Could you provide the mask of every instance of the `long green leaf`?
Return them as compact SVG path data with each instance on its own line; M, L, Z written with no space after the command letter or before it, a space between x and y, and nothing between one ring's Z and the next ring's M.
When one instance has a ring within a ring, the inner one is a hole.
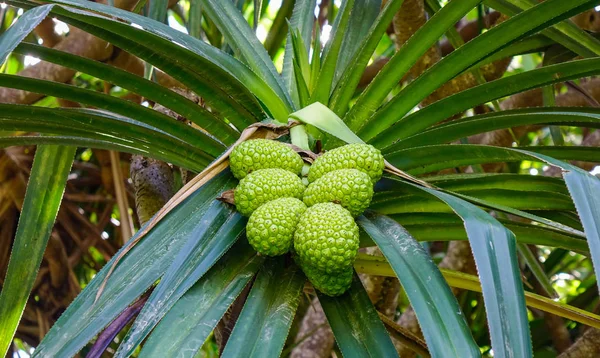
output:
M579 55L585 57L595 57L600 55L600 42L585 31L577 26L569 20L564 21L556 24L551 28L546 29L542 31L543 34L575 52ZM499 10L508 15L513 16L523 10L529 9L538 3L531 0L487 0L486 3ZM513 11L513 7L519 9L519 11ZM509 4L513 6L503 6Z
M564 181L557 178L528 175L506 174L461 174L427 178L429 182L449 192L449 193L481 207L524 218L543 225L536 225L537 229L546 226L575 238L585 238L585 234L577 229L578 222L574 225L570 222L571 227L545 218L549 216L553 218L561 211L535 211L538 215L513 208L513 201L508 206L468 195L470 190L478 190L481 194L481 190L492 189L502 189L523 190L532 192L539 191L548 191L568 195ZM378 182L375 188L377 192L374 198L374 204L381 198L387 195L378 193L387 191L388 195L402 192L406 195L418 195L423 193L415 188L408 188L398 179L390 180L385 178ZM426 205L415 206L414 212L424 212L424 215L431 215L426 213L430 204ZM419 215L412 212L407 215ZM569 205L563 200L563 205Z
M125 116L153 127L195 146L215 157L227 149L224 145L205 133L166 115L135 103L121 99L98 92L60 83L13 75L0 74L0 86L25 90L66 99L93 106Z
M418 146L447 143L465 137L494 130L514 127L523 125L560 123L562 125L586 127L600 127L600 110L593 108L557 108L547 107L538 109L520 109L489 113L491 114L469 117L460 120L452 121L447 124L437 126L429 130L421 132L405 139L400 140L385 149L390 151ZM384 135L373 139L373 145L380 147L385 145L396 138L396 133L388 135L387 130Z
M2 322L0 326L0 355L4 356L10 346L36 277L62 198L68 175L72 165L76 147L45 145L37 148L29 181L9 262L5 280L0 295L0 315Z
M356 55L350 63L345 67L344 72L340 74L329 103L332 110L339 116L345 115L348 109L348 105L354 93L362 75L367 65L381 38L389 26L394 16L403 4L404 0L393 0L385 2L386 4L373 24L371 28L364 38L359 49L357 49Z
M358 0L353 3L348 26L347 26L339 53L336 68L334 80L334 87L345 70L355 59L356 54L365 38L367 38L369 31L378 19L382 5L383 0ZM340 11L337 16L343 16Z
M579 230L581 225L577 219L575 213L571 211L561 211L557 210L549 211L538 211L534 210L527 212L512 208L512 207L500 204L458 193L454 193L456 196L481 207L493 210L497 210L504 213L531 220L531 221L543 224L558 231L581 238L585 238L585 234Z
M320 102L324 104L328 104L330 94L333 84L339 57L343 46L343 41L348 34L347 30L349 22L350 15L354 5L355 0L348 0L343 2L335 22L331 31L332 37L326 46L323 52L323 60L316 86L310 100L311 103L316 102Z
M469 190L502 189L521 191L544 191L568 194L564 181L559 178L536 175L527 175L507 173L484 173L480 174L463 174L443 175L432 177L427 177L426 181L438 187L448 190L462 192Z
M367 123L366 119L374 113L389 93L398 83L401 79L417 61L444 33L467 13L475 7L481 0L451 1L437 13L407 41L382 69L365 90L351 109L343 119L352 130L356 131L364 127Z
M523 152L540 159L552 165L560 167L563 171L562 173L584 228L587 238L596 274L600 271L600 179L581 169L573 165L562 162L548 156L537 153L522 151Z
M389 216L397 221L409 231L414 238L421 242L450 241L468 239L462 222L457 222L457 218L448 218L453 214L443 213L423 213L415 214L407 213L405 214L393 214ZM504 220L499 222L515 234L518 243L554 247L558 247L578 253L589 257L589 251L586 241L580 237L537 225L518 223Z
M373 212L369 212L358 218L358 223L371 237L376 243L393 268L407 295L416 314L426 340L428 349L432 356L457 357L478 357L480 353L455 297L427 252L423 248L404 228L391 219Z
M166 22L167 18L168 6L169 0L153 0L149 2L148 18L152 19L162 23Z
M294 77L293 58L294 51L292 44L292 32L297 31L301 34L302 40L306 47L305 50L308 54L313 29L314 19L314 11L316 4L316 0L295 0L295 2L291 17L289 21L289 25L287 39L285 47L282 77L285 87L289 92L296 107L300 105L296 84Z
M451 195L427 188L418 188L438 198L451 207L453 211L463 219L465 228L467 233L482 284L483 293L492 343L495 354L504 357L528 357L532 355L531 341L524 295L516 253L516 242L514 234L486 212L467 202Z
M226 311L260 268L265 258L257 256L255 251L243 240L239 240L227 253L207 274L185 293L169 311L152 332L144 344L140 355L146 357L154 357L158 358L176 356L184 351L191 356L195 356L201 348L203 344Z
M592 327L600 328L600 316L580 309L576 307L559 302L530 292L525 292L526 301L528 306L547 312L552 313L565 318L588 325ZM357 272L388 277L396 277L395 273L389 264L381 257L359 254L355 263L355 267ZM451 270L441 269L440 271L450 286L476 292L481 292L481 285L477 276L467 274Z
M246 221L241 215L237 213L227 204L214 201L203 216L198 220L200 225L191 233L190 237L172 263L151 295L115 354L116 357L129 357L137 347L163 317L184 294L191 287L206 273L237 240L244 233Z
M207 14L223 34L228 42L253 70L262 77L271 88L274 89L278 96L285 101L289 112L293 109L291 99L275 67L268 54L238 9L237 10L231 1L206 0L201 0ZM279 121L285 121L286 118L276 117Z
M0 130L11 131L37 132L58 135L65 134L106 141L124 145L129 145L140 150L162 153L166 158L171 158L173 162L183 163L186 168L201 169L211 162L214 158L187 143L137 121L103 112L93 110L75 109L58 109L29 106L5 104L0 104Z
M305 282L305 277L297 266L291 265L286 268L282 256L268 260L260 271L223 352L221 357L276 357L280 356L294 318L300 299L300 295Z
M521 210L574 210L574 207L568 195L553 192L535 191L520 191L500 189L485 189L483 190L470 190L463 193L472 197L490 202L496 204L507 206ZM450 210L439 202L432 198L422 197L422 195L406 195L402 193L395 193L383 192L375 195L372 205L373 209L385 214L405 213L413 211L418 212L430 211L441 212Z
M368 119L362 123L362 130L358 133L364 140L369 140L400 119L440 86L469 68L475 63L510 44L557 22L584 9L592 6L594 0L574 0L566 2L562 0L548 0L508 20L470 41L460 48L454 51L429 69L405 88L389 102ZM438 14L442 13L443 9Z
M133 92L173 110L200 127L213 135L225 144L230 145L239 137L239 133L213 113L183 96L160 85L121 69L82 57L34 44L23 43L18 46L14 52L24 55L29 55L94 76Z
M242 128L257 120L262 120L262 110L252 95L256 95L273 112L281 111L285 106L269 86L250 69L232 57L198 39L191 37L168 26L130 12L92 2L77 0L56 0L55 2L78 7L106 14L142 26L144 30L129 25L113 19L69 8L55 8L54 12L64 21L80 28L123 48L127 48L129 52L163 70L203 97L208 103L237 126ZM177 61L172 60L175 56Z
M46 144L59 145L68 145L78 147L112 150L135 154L139 154L152 157L187 169L199 171L204 167L198 165L198 163L189 162L179 159L175 156L166 155L159 151L153 150L147 150L130 142L121 141L114 138L107 140L92 139L83 137L73 136L55 136L33 135L17 135L13 136L0 136L0 148L15 146L38 145Z
M413 174L429 173L443 169L475 164L506 162L514 162L533 159L526 154L514 151L508 148L478 145L433 145L400 150L384 154L386 158L393 165L402 170L408 171ZM540 153L562 160L574 160L600 162L600 148L594 147L555 147L550 146L546 147L528 147L523 149Z
M62 357L73 356L124 309L141 295L164 274L188 239L203 224L199 220L219 193L234 187L236 183L229 173L222 173L211 180L172 211L162 220L119 262L98 301L94 303L97 291L114 261L114 258L100 271L57 321L34 352L35 357Z
M490 63L495 62L501 59L532 53L540 52L544 52L556 42L540 34L535 34L514 43L501 50L494 53L473 66L477 68Z
M12 50L45 18L52 9L54 5L44 5L39 7L29 10L19 17L18 21L14 24L0 36L0 64L4 63L4 62Z
M319 293L318 297L335 337L342 354L347 357L399 357L391 340L357 275L355 273L349 290L341 296L331 297Z

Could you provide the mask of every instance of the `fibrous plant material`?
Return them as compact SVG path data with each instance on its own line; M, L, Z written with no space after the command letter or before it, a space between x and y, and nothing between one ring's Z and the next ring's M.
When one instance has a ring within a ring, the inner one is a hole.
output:
M359 245L359 229L352 216L349 212L338 204L330 203L319 203L307 209L298 224L294 237L294 248L304 266L319 270L329 274L336 274L344 272L353 264Z
M246 234L249 242L254 249L262 255L273 256L281 255L287 253L291 247L294 233L301 215L305 212L306 206L302 201L296 198L281 198L269 202L261 206L251 215L246 228Z
M384 159L380 151L371 145L363 144L350 144L332 150L327 152L315 160L309 171L308 179L311 183L330 172L341 169L355 169L366 172L374 183L381 178L385 165Z
M373 194L373 184L369 176L364 172L354 169L340 169L326 174L309 185L304 195L304 203L308 206L312 206L318 203L329 202L337 203L346 209L355 217L363 213L369 207Z
M297 153L290 147L278 141L263 139L254 139L243 142L234 148L230 155L230 167L233 174L237 179L242 179L250 173L261 169L274 168L278 168L287 170L297 175L300 174L304 162L298 153Z
M250 215L263 204L275 199L286 197L301 199L304 191L305 187L300 178L291 172L281 169L263 169L251 173L241 180L235 191L234 196L237 211L246 216Z

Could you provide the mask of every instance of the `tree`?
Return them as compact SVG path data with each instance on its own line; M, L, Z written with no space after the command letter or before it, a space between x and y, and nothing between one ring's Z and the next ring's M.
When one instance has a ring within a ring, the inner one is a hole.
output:
M5 73L0 75L0 129L11 187L20 189L8 205L0 206L3 230L0 268L14 232L11 257L0 295L0 348L6 352L14 338L31 345L38 356L100 355L109 347L117 356L195 354L213 344L225 356L330 355L334 345L343 355L402 356L415 353L424 356L530 356L547 350L573 357L600 349L594 345L600 318L590 310L598 296L591 262L600 260L600 182L590 172L599 161L596 76L600 69L600 42L586 30L595 30L594 1L472 0L441 2L432 0L319 2L306 0L274 2L260 1L137 2L125 0L109 5L78 0L57 0L45 5L26 0L9 0L2 17L7 22L18 8L27 10L0 37ZM232 208L225 193L237 183L228 170L227 155L238 142L259 137L291 142L306 158L348 142L366 142L380 149L387 161L387 174L378 184L370 210L358 218L364 250L354 263L356 274L349 292L334 299L315 292L290 257L266 258L255 253L244 238L245 219ZM582 275L579 286L560 293L549 277L564 270ZM35 275L44 257L53 294L40 297ZM37 145L27 188L20 161L31 148L16 145ZM99 201L84 210L79 203L99 190L112 190L115 199ZM69 24L69 35L62 39L52 31L51 17ZM120 155L131 158L131 184L125 184ZM567 328L580 332L583 325L593 326L572 346ZM506 69L518 56L533 60L532 65ZM38 322L36 330L17 329L26 306L24 322ZM97 180L76 186L66 179L74 175ZM22 55L46 61L22 69ZM85 164L91 159L108 169L104 174ZM189 35L174 29L176 21L185 24ZM120 222L104 233L112 214ZM271 27L261 42L257 36L270 21ZM402 316L397 317L399 278ZM138 218L129 216L128 208L135 206ZM27 41L43 38L44 47ZM49 306L46 297L61 297ZM551 300L558 295L568 303Z

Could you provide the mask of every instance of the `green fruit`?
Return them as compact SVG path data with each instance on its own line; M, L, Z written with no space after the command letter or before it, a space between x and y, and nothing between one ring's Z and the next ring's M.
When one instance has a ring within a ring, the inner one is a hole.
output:
M350 267L339 273L335 274L330 274L301 265L303 271L316 290L328 296L338 296L346 292L351 286L353 275L353 268Z
M278 141L263 139L254 139L243 142L235 147L230 155L230 167L233 174L237 179L242 179L249 173L262 169L273 168L278 168L287 170L297 175L300 173L304 163L300 155L288 146Z
M308 206L312 206L318 203L329 202L337 203L348 210L355 217L363 213L369 207L373 194L373 185L369 176L365 173L356 169L341 169L327 173L309 185L304 194L304 203Z
M258 253L269 256L275 256L284 254L288 252L291 246L296 228L301 215L305 212L306 207L302 201L296 198L280 198L264 204L254 211L250 217L246 227L246 233L248 240L251 245Z
M248 216L263 204L278 198L289 197L301 199L304 191L305 187L300 178L296 175L283 169L263 169L252 172L240 181L234 192L234 198L237 211L243 215Z
M309 182L313 182L327 173L341 169L357 169L364 172L369 175L373 183L377 182L381 177L385 166L384 159L380 151L371 145L365 144L350 144L329 151L317 158L311 166L308 177Z
M356 256L359 245L359 230L351 214L338 204L330 203L319 203L307 209L301 217L294 235L294 249L305 266L331 274L342 272L351 267Z

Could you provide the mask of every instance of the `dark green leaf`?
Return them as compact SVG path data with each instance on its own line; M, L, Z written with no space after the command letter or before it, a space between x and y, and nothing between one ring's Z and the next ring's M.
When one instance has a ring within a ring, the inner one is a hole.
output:
M128 146L150 153L158 153L173 163L180 163L183 167L195 170L201 170L215 158L188 144L154 128L133 120L101 111L80 109L59 109L20 105L0 104L0 130L12 131L36 132L59 135L65 133L75 136Z
M167 0L152 0L149 4L148 17L159 22L164 23L166 22L167 18L168 5L169 1Z
M424 249L405 229L390 218L371 212L358 218L358 222L377 244L392 267L404 289L416 314L426 340L428 349L432 356L457 357L475 357L479 355L479 348L475 342L461 310L452 292L437 267L432 261L430 256Z
M550 28L544 29L541 33L575 52L579 55L585 57L595 57L600 55L600 42L585 31L574 24L570 21L566 20L557 24ZM488 5L510 16L513 16L536 5L537 2L530 0L487 0Z
M331 297L321 294L317 295L342 353L346 357L399 357L391 340L357 275L354 274L352 285L348 291L339 297Z
M211 270L184 294L162 319L144 344L140 355L147 357L154 357L158 358L176 356L182 352L188 352L192 356L196 355L220 319L258 270L264 259L256 255L256 253L245 240L241 238Z
M347 29L351 11L354 5L354 0L348 0L343 2L340 10L337 16L331 32L332 37L325 47L323 54L324 57L318 79L313 93L310 99L310 103L319 102L325 105L328 105L329 98L336 72L336 67L345 36L348 35Z
M375 23L382 7L382 0L356 0L352 6L352 10L350 16L348 25L345 32L338 58L334 80L334 86L340 78L345 69L355 60L355 57L364 39L368 37L369 31ZM343 12L339 11L337 17L341 17ZM334 29L332 29L332 35Z
M431 189L420 187L419 188L443 201L448 205L463 219L481 282L489 329L491 334L492 346L496 355L503 356L528 357L532 355L531 342L524 294L516 252L516 242L514 234L486 212L467 202L454 196Z
M0 64L4 63L4 62L12 50L45 18L55 5L42 5L42 6L29 10L19 17L18 21L12 25L9 29L0 36Z
M34 135L18 135L14 136L0 136L0 148L15 146L50 144L57 145L69 145L77 147L92 148L112 150L135 154L139 154L148 156L190 169L195 168L199 171L203 167L188 162L177 160L177 158L166 155L158 151L149 151L132 145L132 143L113 139L107 140L89 139L89 138L73 136L56 136ZM176 161L171 162L172 158Z
M61 316L34 352L34 356L45 357L62 357L73 356L124 309L141 295L164 274L191 235L202 225L200 219L218 194L235 186L236 182L229 173L222 173L211 180L172 211L162 220L119 262L98 301L94 303L97 291L114 260L109 261Z
M559 123L563 125L587 127L595 127L600 126L600 110L593 108L550 108L520 109L490 113L490 114L468 117L437 126L429 130L421 132L405 139L401 139L388 147L385 151L391 151L418 146L447 143L462 138L477 134L499 129L509 128L522 125ZM397 133L394 128L407 128L408 124L417 122L408 116L406 122L402 121L391 129L373 140L373 145L380 147L387 145L397 138ZM429 117L419 116L419 120L429 121ZM426 124L419 123L419 127ZM486 89L480 89L479 93Z
M201 0L206 13L217 26L229 43L236 51L255 72L260 75L285 103L287 107L288 113L293 109L291 99L275 67L268 54L238 9L237 10L231 1L207 0ZM275 115L275 119L286 123L287 118L282 115L281 116Z
M239 214L229 205L215 200L209 207L204 215L198 219L199 225L190 235L189 239L175 258L154 290L123 341L119 347L115 356L120 357L130 356L137 347L163 317L184 294L191 287L206 273L237 240L245 231L246 219Z
M381 70L362 94L344 119L351 129L356 131L364 127L367 123L366 119L374 113L390 92L424 53L452 26L478 4L482 0L463 0L450 2L437 13L409 39Z
M429 173L443 169L475 164L506 162L515 162L533 159L529 156L507 148L479 145L456 145L438 145L418 147L391 152L385 154L386 159L393 165L402 170L408 171L413 174ZM564 160L574 160L600 162L600 148L594 147L528 147L523 149L533 151Z
M339 116L345 115L348 109L348 105L354 93L362 75L370 59L378 44L380 39L388 28L394 16L400 8L404 0L393 0L385 2L386 4L373 24L371 28L364 38L352 61L346 66L343 73L339 75L339 79L331 96L330 103L331 109Z
M557 166L563 169L563 176L576 207L584 229L590 249L595 271L597 275L600 270L600 179L581 169L573 165L562 162L550 157L536 153L531 153L523 150L522 152L538 158L552 165Z
M205 151L214 157L218 156L226 149L224 145L205 133L166 115L135 103L102 93L52 81L47 81L21 76L0 74L0 86L34 92L66 99L103 109L122 115L155 128Z
M0 326L0 356L6 355L35 281L42 259L62 198L73 161L76 147L45 145L37 148L31 173L8 266L6 277L0 292L0 315L2 322Z
M362 123L362 130L357 133L365 140L370 140L387 128L398 121L430 94L442 85L484 58L514 42L557 22L593 4L593 0L573 0L566 2L562 0L548 0L492 28L459 48L434 65L406 87L390 101L367 120ZM464 105L466 101L459 101L457 105ZM408 135L416 133L412 128ZM441 13L447 5L432 18ZM406 129L402 132L403 138L406 134ZM548 75L545 80L552 80Z
M37 45L22 43L16 48L15 52L24 55L30 55L54 63L86 73L136 93L148 99L171 109L213 135L224 143L230 145L239 137L239 133L217 116L196 103L158 84L135 75L127 71L89 59Z
M54 9L60 19L123 48L127 48L130 53L163 70L205 99L208 104L237 126L243 128L255 121L264 119L263 111L253 95L261 99L270 110L275 112L285 107L279 98L268 85L246 66L227 54L198 39L191 37L168 26L130 12L92 2L77 0L55 0L59 3L75 6L116 17L143 27L143 30L113 19L82 11L69 8L58 8Z
M308 54L313 29L314 17L314 11L316 4L316 0L295 0L293 11L289 23L288 33L285 48L282 76L283 81L285 86L291 95L295 105L299 107L299 99L294 78L293 59L293 51L291 35L293 30L300 33L306 48Z
M283 256L268 260L260 271L223 352L221 357L276 357L280 356L299 303L302 289L306 280L299 268L295 265L291 265L285 268Z

